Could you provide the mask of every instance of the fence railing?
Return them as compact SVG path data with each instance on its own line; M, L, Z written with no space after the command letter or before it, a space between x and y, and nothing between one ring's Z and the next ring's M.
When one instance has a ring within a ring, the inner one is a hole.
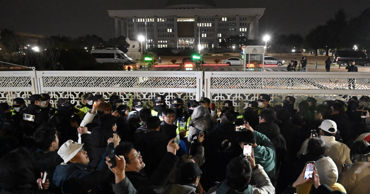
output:
M134 98L146 100L151 100L157 95L163 95L168 103L170 99L177 98L198 100L202 97L209 97L212 101L225 100L230 100L236 103L242 101L254 100L259 93L286 95L305 95L316 96L320 95L325 96L346 95L351 96L366 95L370 95L370 73L349 73L335 72L331 73L321 72L231 72L224 71L214 72L207 72L195 71L134 71L130 72L124 71L4 71L0 73L0 101L7 101L10 103L13 98L18 97L26 98L35 93L49 93L52 99L53 104L60 98L69 98L74 103L78 104L81 97L84 93L89 92L101 94L106 98L113 94L120 96L123 100L127 101Z
M292 95L329 96L338 95L358 96L356 95L370 95L370 73L356 73L336 72L334 73L320 72L241 72L205 72L204 81L205 79L205 96L215 101L221 100L242 101L255 100L256 94L266 93L267 94Z

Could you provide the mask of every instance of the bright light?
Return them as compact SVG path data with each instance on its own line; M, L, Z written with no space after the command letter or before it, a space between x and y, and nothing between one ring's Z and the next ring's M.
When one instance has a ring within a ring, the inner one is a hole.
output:
M140 34L137 36L137 40L140 42L144 42L146 38L145 37L144 35Z
M358 45L355 44L353 47L353 50L357 51L358 49Z
M236 46L234 45L232 45L232 49L235 50Z
M269 42L271 40L271 36L269 34L265 34L262 39L265 43Z
M203 48L201 44L198 44L198 47L199 53Z
M40 48L38 46L34 46L30 49L32 49L32 51L36 52L40 52Z
M296 49L294 48L290 51L293 53L297 52L296 51Z

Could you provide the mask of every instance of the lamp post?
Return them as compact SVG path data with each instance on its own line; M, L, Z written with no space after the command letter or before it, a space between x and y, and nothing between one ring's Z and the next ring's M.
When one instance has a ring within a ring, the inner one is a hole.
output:
M268 43L271 39L271 36L269 34L265 34L262 39L265 43L265 51L267 51L267 47Z
M141 52L141 58L143 55L143 43L145 40L145 36L141 34L140 33L137 37L137 39L140 43L140 48L141 46L140 50Z

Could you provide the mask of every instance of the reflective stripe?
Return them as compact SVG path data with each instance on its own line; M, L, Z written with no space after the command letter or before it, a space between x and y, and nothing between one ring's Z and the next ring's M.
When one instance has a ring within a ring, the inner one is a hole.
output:
M154 116L158 116L158 112L152 109L151 111L151 115Z

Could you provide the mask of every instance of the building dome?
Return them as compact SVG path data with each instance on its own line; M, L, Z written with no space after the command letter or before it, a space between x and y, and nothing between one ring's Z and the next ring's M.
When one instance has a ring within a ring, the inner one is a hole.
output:
M166 8L184 9L189 8L210 8L215 7L215 2L214 4L213 0L168 0L167 5L166 3Z

